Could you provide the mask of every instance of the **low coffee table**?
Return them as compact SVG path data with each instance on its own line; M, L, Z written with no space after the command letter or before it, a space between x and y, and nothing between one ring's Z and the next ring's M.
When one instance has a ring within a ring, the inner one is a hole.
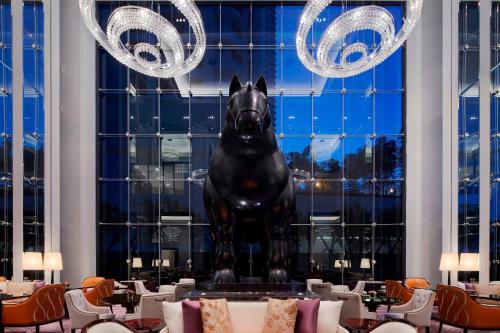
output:
M140 319L126 320L125 319L124 324L131 328L132 328L139 332L150 333L158 332L162 330L165 326L162 321L162 320L154 318L142 318Z
M135 307L139 304L141 297L142 296L135 294L123 293L121 294L114 294L113 296L107 297L102 299L104 303L113 304L111 305L117 304L121 305L126 308L126 314L130 314L134 313Z
M370 312L376 312L378 306L383 305L387 305L390 309L390 306L394 305L399 304L399 300L394 298L380 295L377 295L373 297L367 296L362 296L362 301L366 306Z
M380 321L375 319L360 319L352 318L354 319L349 319L347 320L345 325L347 329L351 332L363 332L371 328L379 323L380 323Z

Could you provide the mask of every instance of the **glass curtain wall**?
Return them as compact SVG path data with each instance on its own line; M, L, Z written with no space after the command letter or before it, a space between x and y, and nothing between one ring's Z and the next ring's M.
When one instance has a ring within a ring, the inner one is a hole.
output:
M479 1L461 1L459 5L459 79L458 141L459 157L459 183L458 203L459 207L458 218L458 244L459 254L468 252L479 253L479 79ZM478 272L459 272L459 281L478 279Z
M500 2L494 0L492 4L491 27L491 73L491 187L490 236L490 258L491 262L490 271L490 281L496 281L500 280L500 187L500 92Z
M10 277L12 274L12 225L13 221L12 208L12 104L12 25L10 1L2 1L0 4L0 70L1 72L0 83L0 156L1 160L0 165L0 250L0 276Z
M212 153L217 146L224 123L229 82L236 73L242 82L255 82L260 75L265 76L268 86L270 107L279 144L290 168L310 172L312 180L296 184L298 222L291 227L291 275L298 280L311 271L338 282L364 277L403 279L404 275L405 224L404 201L405 190L404 171L405 142L404 137L404 47L375 68L357 76L345 79L328 79L312 74L299 62L295 47L295 35L302 4L286 2L240 2L197 2L204 21L208 46L201 64L188 75L174 79L160 80L142 75L119 64L101 48L97 48L97 132L98 162L97 197L98 217L97 223L98 275L121 279L138 276L165 284L189 270L201 279L212 271L211 255L213 247L209 223L203 207L202 186L191 177L193 171L207 168ZM194 40L189 25L176 8L165 1L132 2L159 12L177 28L185 43ZM259 275L265 261L259 244L241 244L243 275ZM336 1L324 11L316 21L308 43L316 43L330 22L351 7ZM148 40L156 44L155 36L131 30L122 36L124 44L131 47L139 41ZM128 2L98 2L98 16L103 27L113 9ZM405 2L383 2L393 15L398 29L402 26ZM362 40L369 45L379 42L379 36L369 30L347 36L353 40ZM361 258L370 259L369 267L361 269ZM345 260L345 265L335 264L339 260Z
M25 1L23 9L23 64L24 77L23 88L24 92L23 107L23 132L24 176L24 223L23 227L24 239L24 251L44 252L44 206L43 197L44 189L43 185L44 169L44 110L43 106L44 84L44 63L43 59L44 39L44 24L43 5L42 1Z

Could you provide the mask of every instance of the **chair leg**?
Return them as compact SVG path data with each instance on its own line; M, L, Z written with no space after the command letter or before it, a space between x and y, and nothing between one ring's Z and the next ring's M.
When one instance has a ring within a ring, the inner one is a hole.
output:
M467 327L466 329L465 327L463 330L463 333L467 333L468 331Z
M36 327L36 333L40 333L40 327L38 324Z
M438 333L441 333L442 328L443 324L441 321L439 324L439 328Z
M428 326L425 327L425 332L428 333L430 333L430 327Z
M64 329L63 320L61 320L63 319L59 320L60 327L62 332L64 333Z
M112 314L113 312L113 305L110 305L110 310Z
M71 329L71 333L76 333L76 329Z

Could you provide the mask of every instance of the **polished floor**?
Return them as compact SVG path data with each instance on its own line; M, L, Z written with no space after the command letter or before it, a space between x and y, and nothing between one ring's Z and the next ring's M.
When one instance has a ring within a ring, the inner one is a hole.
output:
M41 327L40 332L47 333L61 333L59 323L54 323L42 326ZM26 328L6 328L4 332L35 333L35 328L33 327ZM456 328L444 325L443 328L442 333L462 333L461 329ZM439 328L439 323L433 320L431 328L431 333L437 333ZM115 306L113 309L114 313L120 314L124 314L125 310L120 306ZM65 333L70 333L70 324L69 320L64 320ZM481 333L489 332L493 332L500 333L500 331L480 331L468 330L469 333L476 333L483 332ZM383 314L386 309L382 306L376 311L380 314Z

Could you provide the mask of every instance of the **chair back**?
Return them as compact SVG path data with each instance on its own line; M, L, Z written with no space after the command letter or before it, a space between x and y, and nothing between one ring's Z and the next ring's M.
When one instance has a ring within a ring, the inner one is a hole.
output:
M178 283L183 284L195 284L195 279L191 278L181 278Z
M332 290L332 287L330 283L315 283L311 285L311 291L320 295L322 300L329 300L330 298L330 294Z
M64 309L64 300L65 286L62 284L54 284L52 285L48 285L34 291L31 297L38 306L36 306L32 314L35 321L36 322L42 323L55 321L63 318L65 314Z
M103 301L103 298L109 297L113 296L114 288L114 279L107 279L98 283L94 288L89 291L85 292L84 295L88 302L95 306L106 306L110 305Z
M195 290L195 284L193 283L177 283L176 285L174 297L175 301L179 301L183 295L187 293Z
M366 281L359 280L356 285L353 289L352 292L362 294L365 288L366 282Z
M407 277L404 282L405 287L410 289L414 289L418 288L422 289L426 289L430 288L430 282L424 278L420 277Z
M414 292L411 302L412 302L412 310L416 310L421 309L425 307L430 305L431 311L432 309L432 305L434 304L435 292L431 290L427 289L416 289Z
M323 282L323 280L321 279L307 279L306 282L307 291L312 291L312 285L315 284L322 284Z
M86 291L85 288L92 288L96 286L97 286L97 284L106 279L103 277L94 276L92 277L86 277L81 283L81 287L84 288L84 292Z
M82 290L77 289L75 290L71 290L65 293L64 296L70 317L71 317L72 312L83 312L87 311L85 298L83 293Z
M339 321L340 326L344 326L347 320L353 318L362 318L362 313L363 313L362 309L363 305L360 294L353 293L349 292L350 293L345 293L331 292L330 300L335 301L343 301L340 314Z
M405 287L403 284L397 281L391 280L385 280L386 291L386 295L389 297L400 299L402 304L408 303L411 299L413 295L413 292Z
M80 332L85 333L138 333L138 331L127 326L123 323L115 320L98 320L85 325Z
M331 291L338 292L350 292L349 287L346 285L332 285L331 287Z
M441 322L454 326L478 330L500 330L500 307L482 305L478 303L465 291L459 288L451 286L439 285L437 291L439 303L438 310Z
M141 295L145 295L150 293L150 292L145 286L143 281L134 281L135 289L136 294Z
M402 321L385 321L387 322L382 322L368 330L365 332L376 333L391 333L395 332L402 333L416 333L418 332L416 328L412 325L409 323Z
M170 293L164 293L166 294L158 293L149 293L151 294L142 295L140 301L138 308L138 313L140 318L150 318L161 319L164 324L164 319L162 307L162 301L173 302L174 300L174 295Z

